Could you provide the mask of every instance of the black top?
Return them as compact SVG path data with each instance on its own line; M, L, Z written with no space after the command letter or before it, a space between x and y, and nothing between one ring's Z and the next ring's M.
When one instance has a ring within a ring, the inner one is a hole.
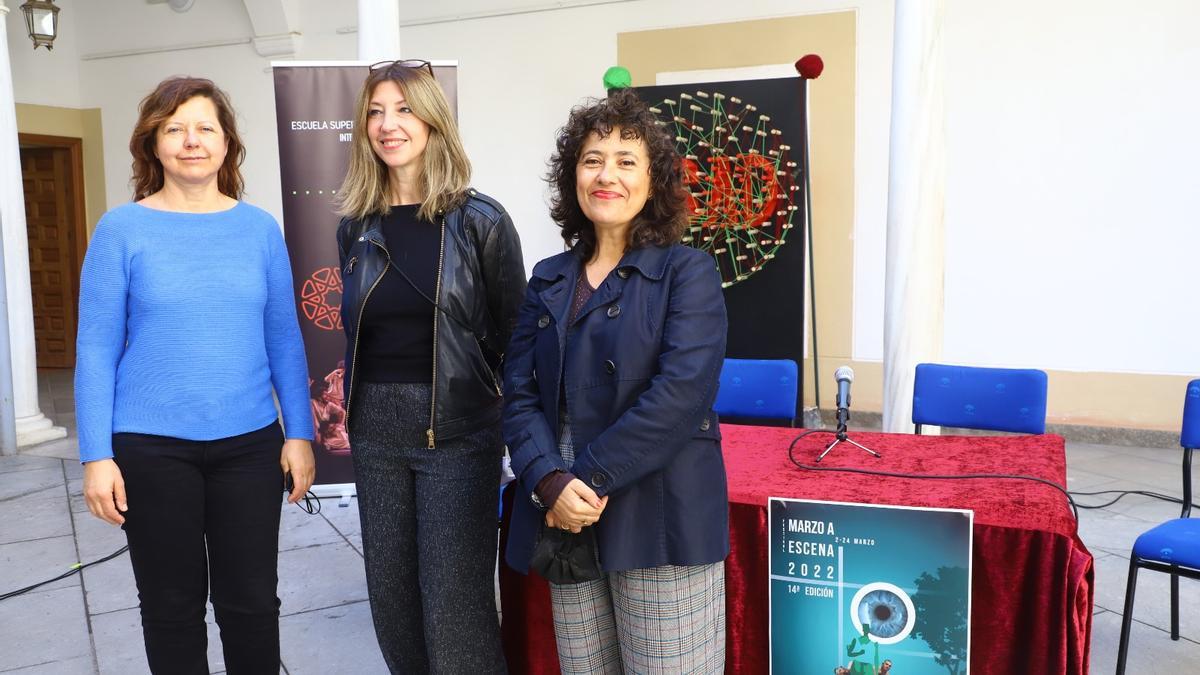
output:
M380 383L431 383L432 376L434 308L429 299L423 298L399 272L389 266L369 296L363 310L359 337L358 366L363 380ZM416 215L420 205L393 206L381 222L382 233L393 264L405 273L431 300L435 297L441 233L440 224L419 220Z

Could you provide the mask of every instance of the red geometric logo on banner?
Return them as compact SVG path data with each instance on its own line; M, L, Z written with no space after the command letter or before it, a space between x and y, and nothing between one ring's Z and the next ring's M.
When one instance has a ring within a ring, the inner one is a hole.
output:
M326 330L342 330L340 310L340 296L335 304L330 302L330 294L342 294L343 286L339 268L335 267L323 267L316 270L305 281L301 290L301 307L306 318L319 328Z

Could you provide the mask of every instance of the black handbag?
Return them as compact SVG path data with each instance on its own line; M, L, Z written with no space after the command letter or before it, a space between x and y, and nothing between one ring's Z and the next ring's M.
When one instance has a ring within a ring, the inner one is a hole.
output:
M578 534L556 528L549 527L543 522L530 561L530 567L547 581L556 584L564 585L575 584L599 579L603 574L599 565L595 534L593 528L585 527Z

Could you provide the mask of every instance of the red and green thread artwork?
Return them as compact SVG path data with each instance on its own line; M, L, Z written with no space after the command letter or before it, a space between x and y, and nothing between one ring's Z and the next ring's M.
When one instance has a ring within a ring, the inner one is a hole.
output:
M688 193L689 226L682 243L711 253L721 273L723 288L747 279L773 259L785 242L798 208L793 202L800 196L796 181L797 163L789 159L790 146L782 142L782 133L771 125L770 116L759 113L757 107L734 96L700 91L679 94L678 100L666 99L650 109L661 118L659 124L673 130L678 149L683 159L684 183Z

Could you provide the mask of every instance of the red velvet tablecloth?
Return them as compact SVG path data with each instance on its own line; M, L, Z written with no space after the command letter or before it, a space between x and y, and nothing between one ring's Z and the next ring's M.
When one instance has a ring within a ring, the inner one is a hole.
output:
M975 675L1055 674L1082 675L1088 673L1093 595L1093 558L1076 534L1076 524L1065 496L1053 487L1026 480L1002 479L927 480L799 470L788 460L787 447L802 429L721 425L729 487L731 552L726 562L727 633L726 673L767 673L769 662L767 537L766 506L769 496L856 502L870 501L874 503L968 509L974 510L971 651L971 672ZM926 475L982 473L1025 474L1065 485L1064 440L1058 436L971 437L854 433L851 437L884 455L879 460L843 443L820 466L859 468ZM501 564L502 631L509 670L514 673L559 673L547 587L536 575L522 576ZM795 455L800 462L811 463L832 437L817 433L797 443ZM501 530L501 552L507 536L507 522Z

